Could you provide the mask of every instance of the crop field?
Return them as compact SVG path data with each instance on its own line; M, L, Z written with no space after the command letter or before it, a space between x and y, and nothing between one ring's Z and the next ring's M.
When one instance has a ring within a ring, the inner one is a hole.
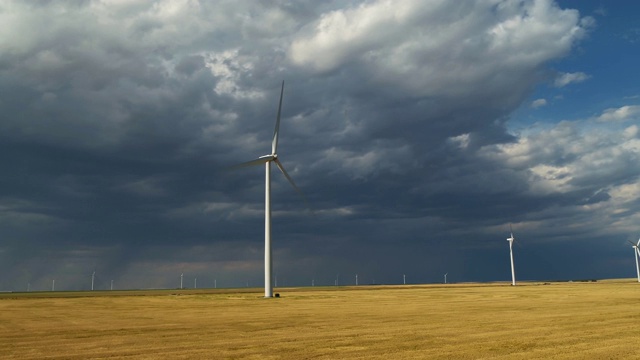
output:
M523 283L513 288L505 283L398 286L276 289L281 298L263 299L261 289L241 289L10 293L0 294L0 359L376 359L638 359L638 336L640 332L640 284L631 280L612 281L560 283Z

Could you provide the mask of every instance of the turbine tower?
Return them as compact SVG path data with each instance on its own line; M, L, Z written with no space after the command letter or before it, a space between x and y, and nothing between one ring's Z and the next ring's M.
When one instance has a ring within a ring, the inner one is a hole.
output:
M639 239L637 244L632 243L634 242L629 241L631 244L634 250L635 259L636 265L637 274L638 282L640 282L640 268L639 264L640 250L640 239Z
M272 140L271 153L266 155L261 156L254 160L243 163L232 168L238 168L265 164L265 227L264 280L265 298L269 298L273 297L272 270L273 269L272 262L271 224L271 177L270 173L271 167L271 163L274 162L295 190L304 198L303 194L286 171L278 158L277 149L283 96L284 84L284 80L282 84L280 97L276 121L275 128Z
M510 255L511 265L512 285L514 286L516 285L515 274L514 266L513 253L513 243L515 239L513 235L512 229L510 224L510 238L507 238L508 243L509 241Z

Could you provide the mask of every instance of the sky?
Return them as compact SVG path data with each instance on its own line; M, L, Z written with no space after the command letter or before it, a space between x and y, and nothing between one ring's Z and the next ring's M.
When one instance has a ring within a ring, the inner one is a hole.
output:
M98 0L0 1L0 291L50 290L54 279L56 290L89 290L93 271L97 288L177 288L184 273L184 287L230 287L263 287L264 235L264 167L229 170L231 166L270 153L281 85L285 81L278 153L281 162L305 196L306 203L276 169L272 169L273 257L277 286L343 285L374 284L425 283L449 282L510 281L508 236L513 228L515 269L517 280L570 280L636 277L633 243L640 238L640 74L636 60L640 57L640 5L634 1L521 0L433 1L296 1Z

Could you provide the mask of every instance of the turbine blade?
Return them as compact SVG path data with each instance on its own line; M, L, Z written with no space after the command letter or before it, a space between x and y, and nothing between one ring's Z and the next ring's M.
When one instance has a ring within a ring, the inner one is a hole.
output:
M640 239L639 239L636 245L639 247L640 247Z
M284 81L283 79L282 84L281 91L278 110L275 128L272 143L272 154L276 154L278 142L279 129L281 114L282 103L283 99Z
M287 179L289 182L302 198L307 206L308 208L309 206L308 202L304 194L298 187L294 182L293 180L286 171L280 161L276 158L274 161L280 170Z
M260 158L246 162L235 165L227 168L226 170L235 170L241 168L259 165L263 164L273 159L273 157L260 157Z

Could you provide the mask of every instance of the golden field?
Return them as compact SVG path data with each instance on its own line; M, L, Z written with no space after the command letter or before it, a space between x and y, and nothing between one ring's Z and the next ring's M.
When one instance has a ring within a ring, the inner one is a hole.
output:
M523 283L513 287L505 283L401 286L277 289L282 298L265 299L261 297L262 290L197 290L58 292L0 294L0 359L384 359L640 359L637 338L640 327L640 284L631 280L614 281L559 283Z

